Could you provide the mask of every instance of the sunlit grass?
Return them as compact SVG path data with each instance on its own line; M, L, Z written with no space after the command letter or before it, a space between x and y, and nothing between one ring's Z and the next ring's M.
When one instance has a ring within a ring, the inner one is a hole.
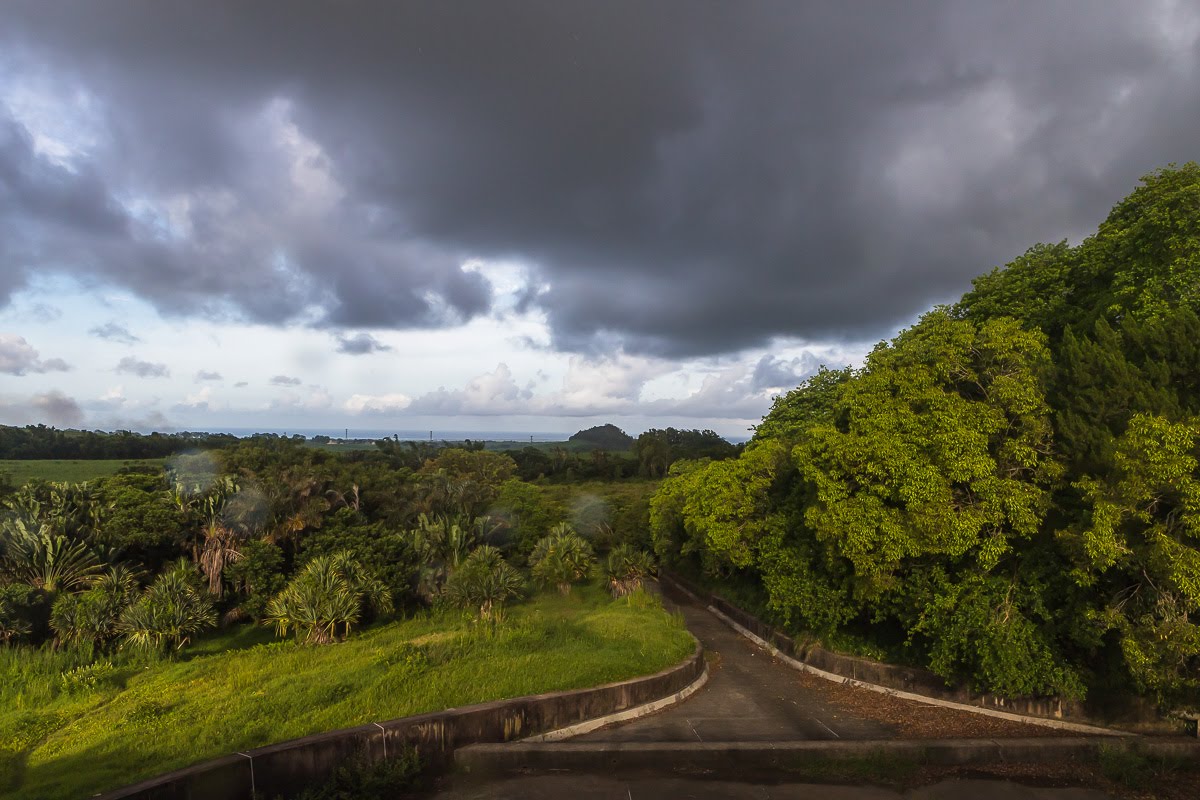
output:
M182 660L76 672L70 689L60 675L75 665L61 653L0 650L0 786L4 798L79 798L215 756L322 731L503 698L597 685L663 669L686 658L694 644L680 622L644 595L615 601L597 587L588 587L564 598L552 593L510 608L505 622L494 633L455 614L427 614L370 628L344 643L321 647L299 646L289 641L265 641L262 629L239 628L200 643Z
M76 483L94 480L112 475L124 467L135 467L142 470L153 470L165 464L165 459L97 459L93 460L81 459L33 459L31 460L0 460L0 473L8 473L14 485L20 486L31 480L40 480Z

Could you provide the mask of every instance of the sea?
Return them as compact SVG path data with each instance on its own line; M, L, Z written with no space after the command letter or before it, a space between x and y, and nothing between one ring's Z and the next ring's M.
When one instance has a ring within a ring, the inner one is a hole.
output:
M247 437L256 434L273 434L282 436L303 435L307 440L322 434L333 439L374 441L384 438L393 438L403 441L461 442L466 440L497 442L546 443L567 441L572 433L520 430L456 430L452 429L414 430L375 428L302 428L285 429L227 427L223 428L199 429L192 432L225 433L240 437ZM735 444L748 441L748 436L726 436L725 440Z
M230 427L205 432L214 433L228 433L242 438L263 433L287 436L299 434L309 439L320 434L335 439L366 440L373 441L384 438L395 438L401 441L460 441L541 442L560 442L569 440L570 433L535 431L505 431L487 430L477 431L455 430L409 430L374 428L317 428L267 429Z

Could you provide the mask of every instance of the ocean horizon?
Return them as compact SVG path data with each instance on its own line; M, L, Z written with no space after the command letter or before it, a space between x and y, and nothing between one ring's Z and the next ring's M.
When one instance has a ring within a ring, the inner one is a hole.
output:
M506 431L486 430L480 431L428 429L424 430L373 428L262 428L224 427L203 430L209 433L226 433L244 438L257 434L293 435L300 434L310 439L321 435L336 439L363 440L373 441L384 438L396 438L402 441L479 441L550 442L567 441L572 433L536 431Z
M476 441L529 443L566 442L574 433L519 430L428 430L369 428L286 428L218 427L190 430L195 433L228 434L244 438L259 434L267 434L283 436L301 435L308 439L318 436L327 436L333 439L374 441L385 438L395 438L401 441L463 442L467 440ZM724 439L735 444L750 440L748 436L737 437L725 435Z

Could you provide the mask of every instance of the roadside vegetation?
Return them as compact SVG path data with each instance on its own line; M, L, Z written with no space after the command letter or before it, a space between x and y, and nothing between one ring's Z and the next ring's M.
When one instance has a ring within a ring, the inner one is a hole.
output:
M980 277L956 305L934 308L909 329L877 346L860 369L824 370L776 401L749 444L734 460L676 462L650 504L651 527L658 556L758 599L774 621L799 633L928 666L948 680L1009 696L1103 697L1138 693L1167 709L1200 706L1200 266L1200 166L1193 163L1152 173L1083 243L1037 245L1010 264Z
M508 607L503 626L483 625L450 609L417 613L408 619L369 626L337 645L315 646L272 636L269 627L238 626L195 642L174 659L148 659L123 650L89 664L70 651L0 649L0 740L8 744L0 753L1 797L78 798L174 769L196 761L313 733L508 697L592 686L665 669L689 655L694 644L680 621L667 615L655 598L643 593L615 600L603 585L576 586L569 597L550 592Z

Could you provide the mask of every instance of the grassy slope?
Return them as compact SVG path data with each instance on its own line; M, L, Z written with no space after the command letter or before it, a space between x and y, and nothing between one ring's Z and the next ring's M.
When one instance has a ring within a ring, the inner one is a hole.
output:
M264 631L242 628L198 644L184 661L118 669L98 687L63 694L54 654L40 654L42 678L20 673L15 658L0 651L0 751L28 748L23 755L9 755L9 786L3 786L5 768L0 764L0 798L78 798L222 754L322 731L502 698L591 686L657 671L684 659L693 645L681 622L668 616L654 601L644 597L613 601L598 588L589 587L567 598L545 595L512 608L498 633L480 631L457 615L430 614L369 629L342 644L317 648L264 640Z
M82 482L112 475L125 466L142 466L157 467L165 463L165 459L143 459L133 460L111 459L85 460L50 459L38 460L0 460L0 473L8 472L12 477L13 483L18 486L35 479L60 482Z

